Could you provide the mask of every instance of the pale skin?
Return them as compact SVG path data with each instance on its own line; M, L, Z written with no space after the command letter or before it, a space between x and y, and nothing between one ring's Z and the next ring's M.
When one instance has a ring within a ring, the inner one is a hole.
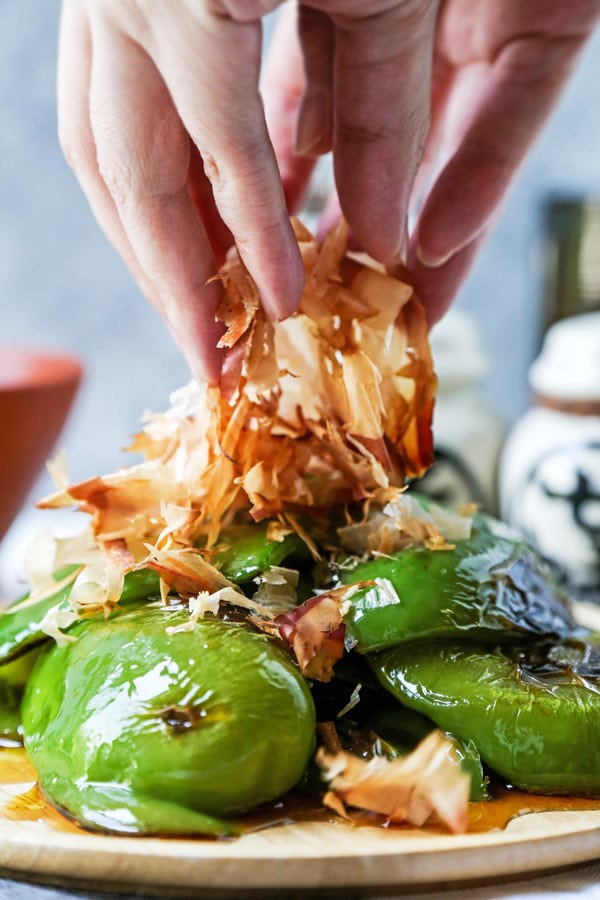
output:
M299 5L285 3L263 72L261 98L261 17L279 5L278 0L63 0L58 75L59 134L62 146L99 222L145 293L164 318L196 377L216 381L220 371L219 329L213 317L220 290L211 278L233 240L260 291L268 315L283 319L297 308L303 288L303 269L288 217L303 200L317 154L333 150L337 192L324 213L323 228L343 213L358 244L392 270L407 263L433 323L447 309L466 274L517 169L546 121L600 16L600 0L313 0ZM406 230L410 204L418 211L411 235Z

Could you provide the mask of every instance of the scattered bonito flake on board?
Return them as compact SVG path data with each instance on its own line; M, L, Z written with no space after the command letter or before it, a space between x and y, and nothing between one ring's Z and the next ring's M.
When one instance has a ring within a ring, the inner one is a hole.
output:
M433 731L407 756L391 759L377 757L367 760L343 751L332 753L322 748L318 751L316 759L330 788L324 798L324 803L348 820L353 817L347 808L356 808L381 815L389 823L405 822L421 827L435 814L454 832L464 832L467 824L467 812L471 778L461 770L452 742L439 731Z

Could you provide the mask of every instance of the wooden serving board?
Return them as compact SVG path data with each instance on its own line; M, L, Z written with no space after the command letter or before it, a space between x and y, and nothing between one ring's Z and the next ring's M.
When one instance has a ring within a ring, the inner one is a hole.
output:
M326 816L251 831L232 841L113 836L87 832L53 810L37 789L34 771L23 750L0 749L0 869L42 881L86 882L90 886L142 886L167 893L190 891L196 897L217 892L350 888L362 892L514 876L587 861L600 856L600 801L541 798L510 794L484 804L471 804L470 832L452 836L439 829L384 828L365 825L354 826L341 820L328 820ZM538 811L523 814L527 808Z

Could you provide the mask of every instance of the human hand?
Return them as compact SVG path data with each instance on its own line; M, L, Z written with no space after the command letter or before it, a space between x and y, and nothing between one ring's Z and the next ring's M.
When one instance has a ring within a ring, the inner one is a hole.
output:
M221 361L216 346L220 331L213 317L220 287L210 281L232 237L259 289L265 309L273 316L283 317L296 309L304 283L303 266L289 220L275 156L268 136L258 86L261 52L261 16L280 0L143 0L64 0L60 36L58 83L59 133L63 149L85 192L98 221L135 276L143 291L167 321L195 376L217 380Z
M444 0L439 4L404 2L387 5L395 8L375 14L370 27L376 31L378 17L388 52L365 59L368 50L356 44L359 24L346 17L352 3L311 0L300 7L300 34L306 66L294 40L291 16L282 16L267 65L264 91L269 123L287 195L292 205L304 195L311 170L311 160L295 154L293 124L300 109L299 143L314 153L333 148L338 199L334 197L325 213L323 227L327 227L342 209L356 238L368 252L390 265L394 247L403 247L403 226L410 201L420 206L407 254L409 267L433 323L450 303L467 272L514 175L553 108L585 42L600 17L600 0L542 0L536 3L507 0L485 3L474 0ZM336 37L329 68L322 64ZM306 135L324 135L309 148ZM406 17L407 27L402 29L400 16ZM431 126L425 142L431 105Z

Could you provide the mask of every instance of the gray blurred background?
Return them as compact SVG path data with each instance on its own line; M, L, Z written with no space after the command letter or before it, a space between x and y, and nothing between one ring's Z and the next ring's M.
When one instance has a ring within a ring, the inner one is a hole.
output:
M60 5L58 0L0 0L0 342L14 341L72 351L84 361L87 376L63 439L74 479L111 470L126 460L121 450L136 429L143 410L165 408L170 391L187 380L187 370L160 319L140 295L131 277L100 231L57 145L55 121L56 38ZM540 261L543 204L551 194L600 195L600 34L596 34L546 131L519 176L496 229L459 297L458 306L475 315L492 361L492 371L483 389L507 424L511 423L529 403L525 372L539 345L542 314L542 268ZM23 526L23 514L4 543L2 554L13 557ZM45 477L33 492L37 497L50 487Z

